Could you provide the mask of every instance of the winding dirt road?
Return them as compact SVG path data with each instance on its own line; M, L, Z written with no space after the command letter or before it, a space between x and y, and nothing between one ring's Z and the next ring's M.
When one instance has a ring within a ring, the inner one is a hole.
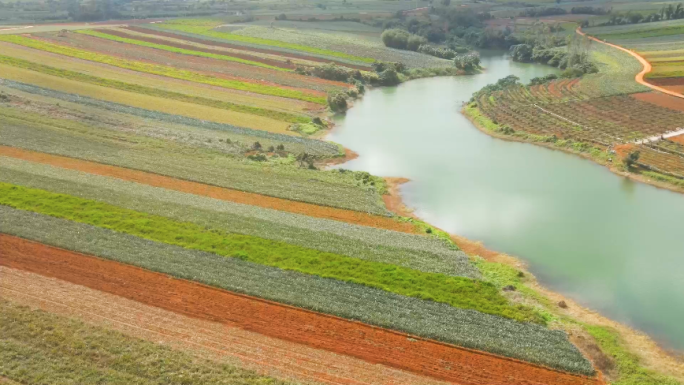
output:
M583 32L579 26L576 30L577 33L592 40L615 48L625 52L636 58L643 66L642 71L635 76L635 81L654 90L676 97L684 99L684 95L677 93L655 85L649 83L644 80L645 75L652 70L652 65L644 58L637 53L620 46L600 40Z

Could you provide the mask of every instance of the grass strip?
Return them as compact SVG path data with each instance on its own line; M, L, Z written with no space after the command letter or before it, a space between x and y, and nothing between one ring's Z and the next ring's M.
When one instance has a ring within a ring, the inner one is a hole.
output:
M639 357L627 350L618 333L610 327L587 325L585 329L596 341L602 351L612 357L615 361L618 373L618 379L610 384L615 385L680 385L680 382L671 377L665 376L643 367L640 363Z
M520 321L544 323L543 319L530 308L519 305L511 305L493 284L462 277L451 277L443 274L427 273L390 264L368 261L245 235L233 234L155 215L147 214L87 199L4 183L0 183L0 203L12 207L110 229L151 240L216 254L288 270L364 285L407 296L444 303L463 309L471 309Z
M57 68L21 59L0 55L0 63L49 75L120 90L196 104L260 116L266 117L292 123L307 123L311 121L310 118L287 113L260 108L242 105L169 91L127 83L116 80L102 78L78 72Z
M426 338L442 341L465 347L489 352L575 373L593 374L593 367L569 341L566 333L560 330L551 330L535 323L523 323L501 317L453 307L445 304L408 297L369 287L276 268L218 255L155 242L106 229L16 209L0 205L0 232L50 245L123 263L228 290L369 324L405 332Z
M18 35L0 35L0 41L16 44L31 48L76 58L110 65L126 69L205 84L262 94L306 101L323 105L326 105L326 98L305 93L300 91L253 83L218 78L172 67L123 59L111 56L50 43Z
M0 372L4 377L26 384L138 384L142 385L165 384L232 384L236 385L267 384L287 384L282 381L259 375L254 372L223 363L196 358L189 354L100 327L88 325L79 321L22 306L0 299Z
M291 72L291 70L283 68L277 67L262 63L225 55L215 54L192 50L185 49L133 39L121 37L93 30L79 30L74 32L82 34L108 40L162 50L175 53L209 58L234 62L285 72Z
M252 37L216 31L211 30L219 25L215 23L208 23L204 20L175 20L159 24L155 26L163 29L174 30L221 39L225 40L271 47L276 47L326 56L339 58L366 63L372 63L376 61L375 59L366 57L361 57L337 51L323 49L275 40Z

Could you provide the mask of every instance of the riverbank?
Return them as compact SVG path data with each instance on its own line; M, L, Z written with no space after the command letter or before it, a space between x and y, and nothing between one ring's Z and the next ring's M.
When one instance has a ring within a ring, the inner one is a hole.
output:
M509 296L515 301L541 307L552 315L551 327L561 329L568 333L571 340L592 362L602 373L606 381L619 383L663 385L677 383L659 374L671 376L680 382L684 381L684 356L666 350L647 335L611 319L543 286L529 270L527 264L520 259L488 248L483 244L451 233L451 241L478 263L486 276L488 271L505 276L519 271L523 276L516 279L504 279L497 283L501 286L512 283L518 289ZM405 178L385 178L388 184L388 193L384 199L389 210L402 217L412 217L418 219L404 202L399 191L399 186L409 181ZM615 345L596 337L602 334L616 337ZM637 379L642 382L627 382L628 379ZM486 262L477 261L481 258Z
M647 184L671 191L684 194L684 180L675 180L675 178L639 167L632 172L624 170L618 155L608 153L588 143L565 141L563 146L554 141L550 141L545 137L541 137L523 132L515 132L511 134L504 133L497 124L481 113L478 107L466 104L460 112L480 131L490 136L503 140L538 145L550 149L579 156L604 166L613 173L630 180Z
M552 291L540 284L527 268L527 264L519 259L487 248L481 243L457 236L452 236L454 242L469 255L477 255L491 262L505 265L523 271L527 278L525 285L540 296L548 301L545 308L559 317L561 328L568 332L572 339L604 374L609 381L624 380L615 356L611 361L605 361L606 349L588 330L592 325L613 329L624 343L625 351L637 356L639 365L645 369L671 376L684 383L684 353L666 349L647 335L580 305L575 301L560 294ZM510 141L534 144L590 159L606 167L612 172L623 177L678 192L684 192L681 188L652 180L642 175L622 171L604 157L594 155L590 152L581 152L569 148L556 146L552 143L531 141L511 135L504 134L495 130L496 125L483 115L479 114L476 107L465 106L462 112L473 124L480 131L495 138ZM641 384L663 384L671 382L634 382ZM563 302L568 307L548 306L548 303L557 304ZM639 371L632 368L628 372L632 375ZM596 351L595 346L601 347L600 352Z

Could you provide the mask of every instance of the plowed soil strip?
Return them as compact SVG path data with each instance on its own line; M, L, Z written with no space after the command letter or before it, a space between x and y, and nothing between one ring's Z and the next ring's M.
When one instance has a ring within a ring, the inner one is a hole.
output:
M163 36L208 45L257 52L294 58L323 63L328 63L332 62L338 65L359 70L369 71L371 67L367 66L355 65L329 59L282 51L251 47L242 45L218 42L214 40L195 38L184 35L137 27L129 26L125 28L133 31L152 35Z
M672 96L656 92L645 92L643 93L631 94L630 97L638 100L674 110L680 111L684 111L684 103L682 100ZM682 127L684 127L684 122L682 122Z
M384 366L372 364L361 360L262 335L229 325L195 319L82 286L28 272L0 266L0 297L22 305L28 306L122 332L135 337L163 344L220 362L228 362L266 375L290 380L311 381L333 384L386 384L445 385L446 383Z
M294 342L329 351L463 385L570 385L599 384L597 379L568 374L488 354L472 351L363 324L212 288L188 281L171 278L165 275L48 246L0 233L0 265L59 279L195 318L225 324L272 337Z
M134 170L65 157L36 152L5 146L0 146L0 155L93 174L111 177L176 191L205 196L216 199L257 206L320 218L409 233L414 233L414 227L410 223L400 222L390 218L359 212L323 206L277 198L178 179L146 172Z

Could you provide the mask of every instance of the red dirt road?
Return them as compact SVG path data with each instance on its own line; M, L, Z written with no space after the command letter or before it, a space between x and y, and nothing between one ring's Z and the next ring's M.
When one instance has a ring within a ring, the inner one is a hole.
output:
M329 219L349 223L409 233L414 233L414 228L411 223L400 222L390 218L354 211L323 206L261 195L174 178L151 173L102 164L71 158L30 151L17 148L0 145L0 156L10 157L98 175L112 177L124 180L191 194L206 196L211 198L262 207L320 218Z
M576 32L581 35L599 43L607 45L625 52L636 58L641 63L643 67L642 71L635 76L635 81L638 83L657 91L679 98L684 98L684 95L677 93L647 82L644 79L645 75L652 70L652 65L644 58L635 52L620 46L603 41L592 36L586 35L578 26Z
M165 275L52 247L6 235L0 233L0 265L59 279L195 318L239 327L256 333L358 358L368 362L380 364L463 385L578 385L601 384L601 380L564 373L517 361L457 347L359 323L216 289L188 281L171 278Z

